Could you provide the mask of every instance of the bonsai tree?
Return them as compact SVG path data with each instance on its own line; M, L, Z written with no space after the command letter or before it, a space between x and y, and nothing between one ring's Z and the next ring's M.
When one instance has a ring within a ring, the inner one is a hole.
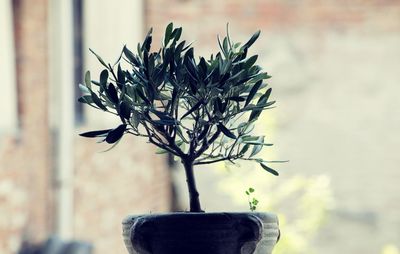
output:
M142 137L159 148L159 153L169 153L179 158L185 169L190 199L190 212L202 212L193 170L193 166L228 161L234 164L236 160L253 161L260 164L261 168L275 175L279 174L268 166L269 161L256 157L263 147L273 145L264 142L264 136L253 135L254 124L264 110L271 108L275 101L269 101L271 90L264 81L271 77L256 64L258 55L248 55L248 50L259 37L260 31L256 32L245 44L231 42L228 30L222 41L218 38L220 52L207 58L194 56L194 48L181 39L182 27L175 28L171 22L166 28L162 47L156 51L151 50L152 30L149 31L142 44L138 43L136 55L125 46L114 65L108 64L98 55L92 51L104 68L101 72L98 80L92 80L90 72L86 72L84 85L80 85L83 95L79 101L102 111L117 115L122 123L115 128L88 132L79 134L84 137L99 138L114 146L127 134ZM127 69L122 68L121 63L130 67Z

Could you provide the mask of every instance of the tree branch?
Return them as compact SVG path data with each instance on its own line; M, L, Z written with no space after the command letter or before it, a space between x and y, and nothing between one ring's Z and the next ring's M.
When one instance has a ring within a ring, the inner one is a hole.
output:
M196 152L194 158L197 158L204 152L209 148L210 144L211 144L217 139L221 132L222 131L218 128L216 132L213 135L208 141L203 143L202 147Z

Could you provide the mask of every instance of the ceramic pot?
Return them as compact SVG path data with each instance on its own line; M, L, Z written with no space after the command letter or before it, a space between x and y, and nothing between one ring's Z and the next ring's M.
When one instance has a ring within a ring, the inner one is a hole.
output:
M128 216L123 221L123 235L125 244L130 254L270 254L279 237L278 220L276 215L268 213L172 213L168 214L161 214Z

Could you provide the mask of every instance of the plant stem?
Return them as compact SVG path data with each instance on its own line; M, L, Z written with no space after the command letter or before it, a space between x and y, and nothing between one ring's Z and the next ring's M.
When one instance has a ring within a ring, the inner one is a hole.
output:
M201 208L199 197L199 194L197 190L194 173L193 170L193 160L186 158L182 158L182 163L183 163L186 175L186 179L189 192L190 204L190 212L204 212Z

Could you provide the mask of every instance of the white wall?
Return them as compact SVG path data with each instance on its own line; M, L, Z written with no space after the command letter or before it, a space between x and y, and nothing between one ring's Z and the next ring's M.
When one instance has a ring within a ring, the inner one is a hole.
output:
M104 67L98 62L96 58L89 50L90 48L102 57L105 62L113 64L119 56L123 47L125 44L132 50L136 49L137 43L143 39L144 16L143 11L143 0L118 0L114 1L104 0L86 0L84 3L84 12L83 16L84 30L83 34L84 42L84 69L91 71L92 80L98 80L100 72ZM119 120L111 115L103 114L99 114L89 107L85 107L87 119L90 125L97 127L103 126L110 127L110 121Z
M5 132L10 133L16 132L18 118L17 113L16 87L15 66L15 54L13 30L13 26L12 5L11 0L1 0L0 3L0 78L1 76L0 93L0 134Z

